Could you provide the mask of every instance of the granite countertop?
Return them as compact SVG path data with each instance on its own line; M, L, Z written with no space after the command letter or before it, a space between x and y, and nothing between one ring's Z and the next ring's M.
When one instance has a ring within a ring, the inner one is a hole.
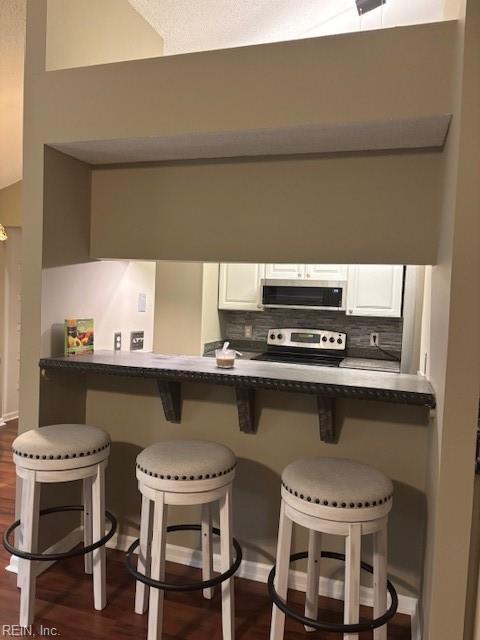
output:
M400 403L435 407L435 397L430 383L423 377L418 375L384 373L386 372L268 362L239 359L233 369L219 369L213 358L198 356L173 356L153 353L98 351L93 354L70 357L54 357L42 359L40 365L41 369L86 372L165 380L200 382L232 386L238 388L283 390L317 394L329 397L340 397L388 401Z
M339 364L340 368L356 369L395 373L400 373L400 362L391 360L385 360L369 358L363 358L347 357Z

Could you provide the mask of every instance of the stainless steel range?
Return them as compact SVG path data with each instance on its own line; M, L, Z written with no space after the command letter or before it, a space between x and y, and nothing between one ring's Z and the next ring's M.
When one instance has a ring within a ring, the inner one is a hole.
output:
M281 328L279 329L272 329L268 332L267 343L267 351L253 358L255 360L334 367L338 367L345 356L347 333L315 329Z

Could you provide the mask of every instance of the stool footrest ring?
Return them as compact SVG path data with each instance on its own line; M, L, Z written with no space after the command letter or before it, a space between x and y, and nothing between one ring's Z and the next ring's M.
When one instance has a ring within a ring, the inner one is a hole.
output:
M101 538L97 541L89 545L80 548L76 548L66 552L52 553L47 554L43 553L33 553L21 550L13 546L8 540L13 531L19 527L21 523L20 519L12 523L3 534L2 543L6 550L13 555L24 559L38 561L54 561L78 556L85 555L105 545L113 536L117 528L117 518L106 509L105 516L111 523L110 530ZM68 505L64 506L53 507L40 510L39 515L41 516L61 512L84 511L84 505Z
M275 564L268 575L268 588L269 594L274 604L289 617L294 619L306 626L319 630L342 633L357 633L372 630L380 627L384 625L395 615L398 605L398 596L395 588L391 582L387 579L387 589L391 597L391 602L390 606L386 612L377 618L369 621L355 624L345 624L321 622L315 619L309 618L291 609L280 597L275 589L274 582L276 567ZM335 552L321 551L321 557L345 561L345 554ZM308 552L301 552L290 555L290 562L308 558ZM373 574L373 567L365 562L360 562L361 568L369 573Z
M135 579L151 587L166 591L175 591L180 592L200 590L216 586L230 578L237 572L242 560L242 550L237 540L232 537L232 541L236 556L234 562L228 570L208 580L188 583L169 583L155 580L145 575L138 572L132 565L132 557L135 550L140 544L139 539L135 540L130 546L126 553L126 557L125 562L128 570ZM183 524L179 525L171 525L167 527L167 532L184 531L201 531L201 526L196 524ZM219 536L221 531L213 526L212 533Z

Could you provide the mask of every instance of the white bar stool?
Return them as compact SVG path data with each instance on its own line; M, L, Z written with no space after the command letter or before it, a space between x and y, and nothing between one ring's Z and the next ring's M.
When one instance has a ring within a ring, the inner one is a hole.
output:
M26 627L33 623L34 615L36 572L36 561L51 561L79 555L85 555L85 572L93 575L94 606L98 611L106 606L105 559L105 543L115 534L116 520L109 512L105 512L105 499L104 476L110 451L110 435L100 428L79 424L62 424L48 426L22 433L14 441L12 447L16 472L22 481L20 518L9 527L3 537L3 544L8 551L20 558L17 584L20 588L20 626ZM84 547L63 553L49 554L37 553L39 516L62 511L84 511ZM75 480L83 480L83 505L62 506L39 510L41 484L69 482ZM16 548L8 541L10 534L20 526L20 547ZM110 530L105 536L105 514L112 524Z
M172 441L156 443L142 451L137 458L137 476L139 489L142 494L142 505L140 539L133 543L127 553L127 568L137 580L135 603L135 612L141 614L145 612L149 595L148 640L160 640L162 632L164 590L185 591L202 589L205 599L213 598L213 585L222 583L222 623L224 640L234 640L234 596L233 575L240 565L242 552L232 533L232 485L235 473L236 459L234 454L228 447L212 442L196 441ZM202 547L202 582L182 584L165 583L165 552L167 531L196 530L201 531ZM202 505L202 525L167 525L167 508L174 505ZM220 534L221 564L222 574L212 578L213 560L211 537L212 533ZM220 530L212 529L212 504L219 501L220 509ZM140 547L136 571L132 566L131 557L136 546ZM232 545L237 553L233 563Z
M273 604L270 640L282 640L284 635L285 614L303 623L307 631L323 630L343 633L344 639L357 640L359 632L374 629L374 640L387 640L386 622L396 613L398 600L395 588L387 579L387 519L392 506L393 484L389 478L372 467L350 460L334 458L309 458L296 461L287 466L282 475L281 508L276 565L270 573L268 584ZM317 621L320 568L320 557L328 557L345 561L345 588L344 625ZM287 605L289 563L308 557L305 615L301 615ZM374 574L374 621L359 623L360 568ZM309 551L290 555L293 522L309 529ZM346 555L321 550L321 533L345 536ZM374 554L373 567L361 561L361 535L374 535ZM387 609L387 592L391 594L391 606Z

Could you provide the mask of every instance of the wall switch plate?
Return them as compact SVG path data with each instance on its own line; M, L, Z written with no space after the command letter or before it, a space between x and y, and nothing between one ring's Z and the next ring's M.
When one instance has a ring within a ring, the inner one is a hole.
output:
M137 312L146 312L146 293L139 293L138 296Z
M253 330L252 325L245 325L244 330L244 337L247 338L252 338L252 336Z
M138 350L142 350L144 345L144 331L132 331L130 334L130 350L133 351Z
M370 334L370 346L379 346L379 333L373 332L371 333Z
M121 350L122 342L122 336L121 332L115 332L114 335L114 351L119 351Z

